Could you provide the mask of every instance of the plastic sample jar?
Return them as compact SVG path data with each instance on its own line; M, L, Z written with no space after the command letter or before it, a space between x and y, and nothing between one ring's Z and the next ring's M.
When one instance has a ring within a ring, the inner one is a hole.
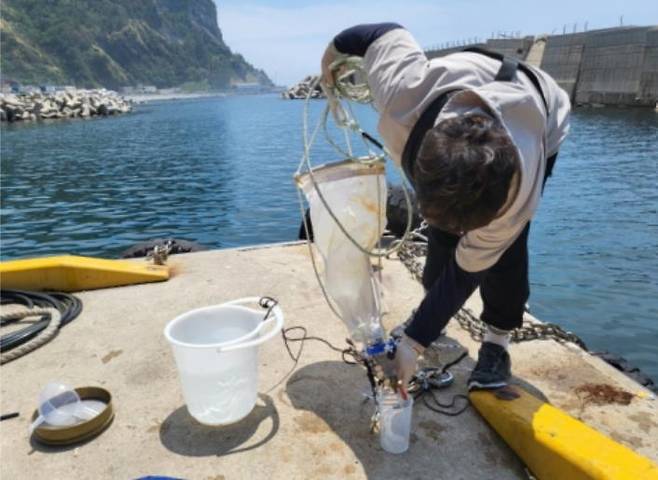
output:
M380 407L379 426L380 444L383 449L390 453L399 454L407 451L409 447L411 424L413 405L413 398L402 399L397 393L391 391L389 392L383 392L380 396Z

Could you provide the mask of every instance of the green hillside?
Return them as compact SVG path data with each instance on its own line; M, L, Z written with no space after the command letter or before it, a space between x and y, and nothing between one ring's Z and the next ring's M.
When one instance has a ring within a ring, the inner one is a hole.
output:
M140 84L154 85L162 88L193 84L215 89L225 88L233 82L258 82L264 85L272 85L264 71L255 69L241 55L233 53L224 42L217 21L216 7L212 0L2 0L0 24L1 71L3 79L35 84L73 84L80 87L101 87L115 88Z

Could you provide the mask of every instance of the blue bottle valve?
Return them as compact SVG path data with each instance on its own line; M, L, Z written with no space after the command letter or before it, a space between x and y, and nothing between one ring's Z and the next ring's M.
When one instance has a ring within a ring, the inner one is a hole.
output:
M387 340L379 339L372 343L368 345L364 351L363 356L368 359L373 359L377 357L382 355L386 355L390 357L394 356L397 346L397 342L395 338L390 338Z

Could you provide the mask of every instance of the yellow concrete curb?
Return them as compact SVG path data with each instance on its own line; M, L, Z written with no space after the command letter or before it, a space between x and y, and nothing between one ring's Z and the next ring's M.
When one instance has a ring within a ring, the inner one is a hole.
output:
M503 439L521 458L536 477L540 480L658 480L658 466L648 459L638 454L556 408L544 402L516 386L511 388L520 397L509 400L499 399L494 391L474 391L469 394L472 403L478 411Z
M169 268L165 266L160 266L121 260L111 260L88 257L72 256L56 256L51 257L17 260L0 263L0 280L2 288L32 290L52 290L68 292L113 287L169 280Z

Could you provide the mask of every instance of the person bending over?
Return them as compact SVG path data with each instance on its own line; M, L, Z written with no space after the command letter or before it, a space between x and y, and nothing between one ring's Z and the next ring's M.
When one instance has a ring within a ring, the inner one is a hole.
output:
M354 26L338 34L327 48L322 60L322 80L329 88L335 82L329 66L342 55L361 56L376 108L380 115L378 129L394 161L402 167L415 190L420 212L430 226L428 252L422 280L426 291L425 297L403 328L403 334L393 363L397 376L405 387L417 369L417 358L440 334L450 319L478 287L483 301L482 321L488 325L475 367L468 381L469 388L497 388L506 385L511 373L511 363L507 349L511 330L521 326L526 302L529 296L527 244L530 222L537 208L546 179L551 173L559 147L568 133L570 105L568 96L547 73L513 59L485 51L466 51L428 60L410 33L395 22Z

